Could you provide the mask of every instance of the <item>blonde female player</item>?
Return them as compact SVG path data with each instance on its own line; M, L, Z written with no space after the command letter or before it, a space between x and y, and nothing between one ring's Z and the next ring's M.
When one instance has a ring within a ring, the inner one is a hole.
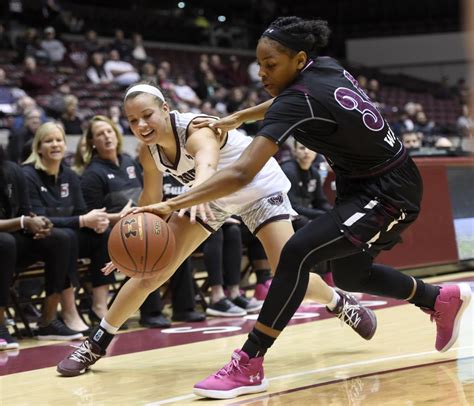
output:
M191 220L174 212L168 222L175 235L179 235L175 258L166 271L151 279L142 280L133 278L127 281L100 324L83 343L80 347L59 363L57 369L60 374L67 376L76 376L84 372L102 356L118 329L130 316L134 314L149 294L163 284L208 236L217 229L232 215L239 215L250 230L260 239L267 254L271 267L275 269L284 245L294 232L289 218L295 213L291 207L286 193L290 187L290 183L274 159L270 160L247 186L208 205L192 207L187 213ZM144 188L139 201L140 206L162 201L162 176L166 171L182 183L192 187L201 184L218 170L224 168L237 160L245 148L251 143L251 139L235 130L217 136L210 128L198 128L192 125L198 115L171 111L160 90L154 85L141 83L128 88L124 100L124 108L134 135L148 146L140 152L140 159L144 169ZM361 306L353 296L335 290L326 285L319 276L312 274L308 286L308 297L326 306L365 339L370 339L376 330L376 320L372 311ZM110 263L105 269L105 273L110 273L115 269Z

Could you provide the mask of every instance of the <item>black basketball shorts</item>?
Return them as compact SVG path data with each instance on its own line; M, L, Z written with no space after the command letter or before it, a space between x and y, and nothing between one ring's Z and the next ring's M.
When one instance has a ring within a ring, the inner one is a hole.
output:
M331 213L339 228L353 244L375 257L382 250L388 250L401 241L400 234L415 221L419 213L422 194L422 180L414 162L408 157L403 164L389 172L375 178L355 179L337 178L337 191L338 195L335 206Z

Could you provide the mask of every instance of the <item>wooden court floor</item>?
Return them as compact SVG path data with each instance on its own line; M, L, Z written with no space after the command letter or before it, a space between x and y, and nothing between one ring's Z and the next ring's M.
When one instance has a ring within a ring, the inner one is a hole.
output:
M198 399L192 393L192 385L226 363L233 349L240 347L253 323L252 319L210 319L206 322L193 324L176 324L166 330L138 329L120 334L112 344L109 355L98 362L89 373L75 378L64 378L57 375L54 365L78 343L37 343L33 341L23 343L20 352L0 352L0 405L198 405L250 405L255 406L278 405L441 405L445 406L474 405L474 309L472 301L464 316L458 341L448 352L441 354L434 349L435 329L428 316L415 307L399 302L366 296L362 299L377 312L378 331L371 341L362 340L336 319L329 317L321 306L304 305L266 356L265 373L271 384L267 392L224 401ZM474 273L464 273L442 278L468 281L474 290Z

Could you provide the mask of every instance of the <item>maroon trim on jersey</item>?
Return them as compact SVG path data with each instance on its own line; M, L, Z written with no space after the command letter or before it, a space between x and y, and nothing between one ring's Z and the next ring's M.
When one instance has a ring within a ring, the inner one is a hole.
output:
M198 223L204 228L212 233L213 233L218 230L216 230L203 221L200 217L196 216L196 222ZM184 214L188 217L190 217L190 213L188 211Z
M228 140L228 137L229 135L227 131L225 134L225 139L221 147L220 148L221 151L225 146Z
M213 116L205 115L198 115L194 117L189 121L189 122L186 128L185 133L185 137L187 141L189 137L189 133L188 131L189 127L196 118L212 118L216 120L218 120L218 118Z
M177 169L181 156L181 150L179 138L176 126L176 119L174 115L175 114L170 113L170 120L173 132L175 138L176 150L176 155L175 162L171 163L171 165L166 164L163 160L161 149L161 148L157 143L156 145L161 164L166 167L175 170Z
M341 175L342 177L352 179L369 178L385 174L387 172L398 167L405 161L408 156L408 152L406 148L402 147L402 148L398 155L395 156L393 160L384 163L380 165L365 172L357 173L349 175Z
M186 128L186 141L188 138L188 129L192 122L197 118L202 118L200 117L207 118L211 118L216 120L216 122L219 118L214 116L204 115L199 115L195 117L188 123L188 124ZM220 150L222 150L225 145L226 145L228 137L228 132L226 132L225 135L225 140L222 146L220 146Z

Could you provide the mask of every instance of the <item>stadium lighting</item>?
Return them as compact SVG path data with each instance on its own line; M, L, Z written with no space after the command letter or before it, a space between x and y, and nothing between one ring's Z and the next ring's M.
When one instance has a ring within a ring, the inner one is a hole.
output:
M217 18L219 22L224 22L226 21L226 17L223 15L219 15L221 16L217 16L219 17Z
M185 2L179 2L178 4L178 8L182 9L185 8L186 4Z

